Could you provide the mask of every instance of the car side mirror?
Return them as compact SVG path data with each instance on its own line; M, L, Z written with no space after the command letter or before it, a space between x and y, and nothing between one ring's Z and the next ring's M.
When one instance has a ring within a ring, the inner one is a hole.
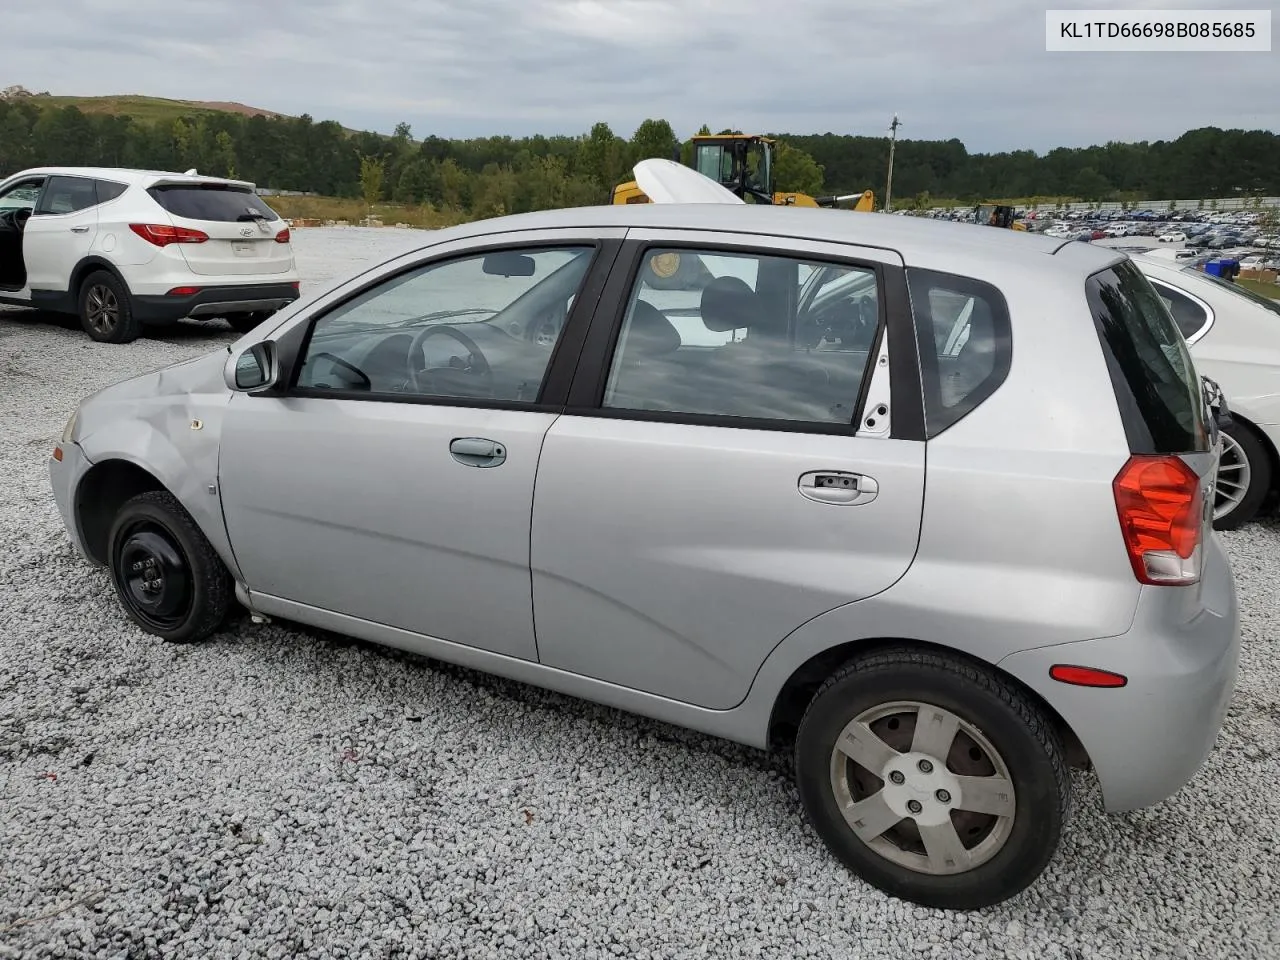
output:
M270 389L276 385L280 374L280 367L275 343L271 341L261 341L251 345L238 354L229 359L224 369L224 379L228 387L234 391L250 393L260 393Z

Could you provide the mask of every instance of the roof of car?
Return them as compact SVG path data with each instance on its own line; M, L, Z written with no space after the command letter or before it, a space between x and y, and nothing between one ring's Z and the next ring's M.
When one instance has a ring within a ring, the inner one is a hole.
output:
M231 178L198 174L193 175L179 172L121 168L60 166L56 167L49 166L24 170L17 176L52 175L78 176L112 180L117 182L140 183L158 179L173 180L188 180L194 182L212 182L251 185L247 182Z
M1096 269L1116 261L1118 251L1068 240L1057 240L1032 233L918 217L902 217L852 211L746 204L661 204L645 203L555 209L478 221L439 232L439 239L503 232L572 227L688 229L764 234L898 250L909 259L911 254L942 246L959 246L1012 261L1044 263L1043 257L1060 253L1077 264L1094 264Z

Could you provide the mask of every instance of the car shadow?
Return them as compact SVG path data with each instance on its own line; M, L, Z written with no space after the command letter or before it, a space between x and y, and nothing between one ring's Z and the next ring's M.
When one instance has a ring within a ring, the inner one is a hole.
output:
M188 318L174 323L144 324L142 338L178 343L206 339L215 336L223 341L241 336L222 320L199 320ZM34 308L13 307L0 305L0 336L4 336L7 323L31 327L47 326L64 330L84 333L78 317L68 314L56 313Z

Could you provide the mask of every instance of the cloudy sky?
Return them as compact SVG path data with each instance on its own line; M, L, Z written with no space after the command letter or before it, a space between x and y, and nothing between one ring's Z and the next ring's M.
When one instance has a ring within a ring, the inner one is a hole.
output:
M900 137L961 140L974 152L1175 137L1191 128L1208 125L1280 130L1280 47L1269 53L1046 53L1045 8L1070 5L996 0L894 0L874 5L845 0L221 0L47 0L23 16L10 16L0 82L69 95L138 93L179 99L226 100L387 132L404 119L417 137L582 132L601 119L627 137L644 117L665 117L682 137L706 124L752 131L882 134L895 111L903 120ZM1129 1L1125 7L1268 8L1270 3Z

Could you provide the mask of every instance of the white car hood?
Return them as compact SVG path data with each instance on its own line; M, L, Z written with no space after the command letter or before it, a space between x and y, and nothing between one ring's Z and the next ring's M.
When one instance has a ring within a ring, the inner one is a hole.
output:
M633 169L637 185L655 203L718 203L743 204L743 200L718 183L696 171L670 160L654 158L638 162Z

